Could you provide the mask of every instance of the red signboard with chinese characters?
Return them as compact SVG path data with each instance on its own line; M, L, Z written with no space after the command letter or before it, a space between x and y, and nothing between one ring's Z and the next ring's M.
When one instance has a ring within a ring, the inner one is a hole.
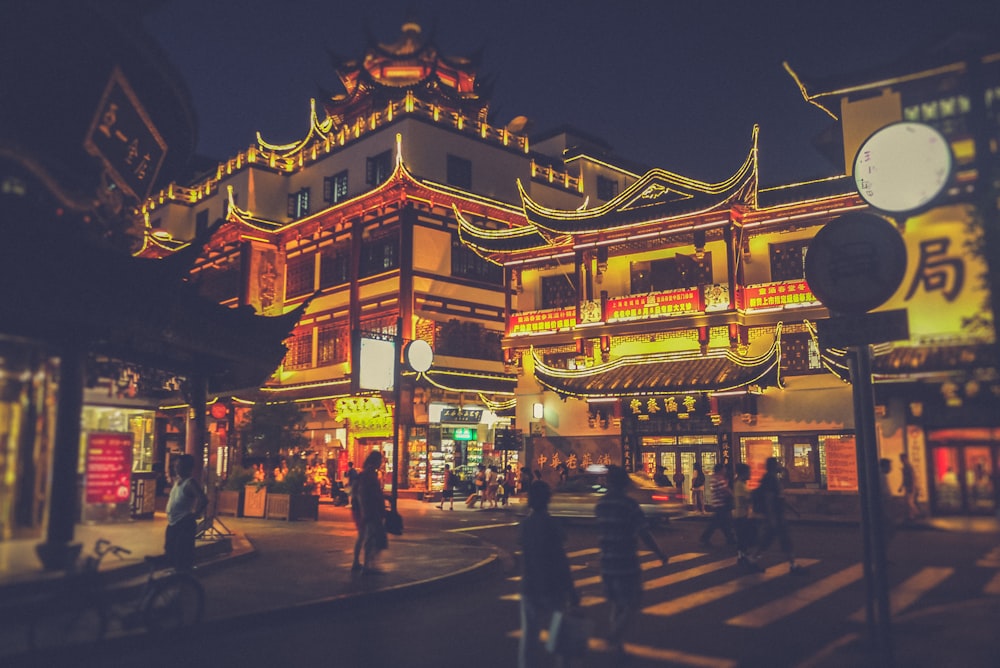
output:
M88 434L86 452L85 499L88 504L107 503L126 503L130 501L133 442L133 435L125 433L104 433L96 432Z
M747 310L781 308L787 306L819 304L819 300L815 296L804 279L789 281L749 285L742 288L742 307Z
M674 290L614 298L607 301L606 312L606 321L610 322L653 318L699 312L703 310L700 293L696 287L686 289Z
M553 331L561 329L576 327L576 307L567 307L562 308L518 313L512 315L508 329L508 335L523 334L538 332Z

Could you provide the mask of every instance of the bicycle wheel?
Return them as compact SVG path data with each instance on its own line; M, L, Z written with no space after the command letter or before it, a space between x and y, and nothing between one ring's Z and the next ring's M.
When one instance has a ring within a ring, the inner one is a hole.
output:
M146 627L152 632L170 630L195 624L202 620L204 605L204 591L200 583L190 575L182 574L175 574L156 581L143 607L143 616Z
M31 649L38 650L57 649L96 643L104 637L107 626L106 612L98 604L69 600L57 600L39 612L32 621L29 631L28 641Z

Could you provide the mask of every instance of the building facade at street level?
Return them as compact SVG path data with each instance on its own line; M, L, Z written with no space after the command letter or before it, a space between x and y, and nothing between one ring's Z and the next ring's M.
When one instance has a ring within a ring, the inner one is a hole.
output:
M207 393L264 382L285 354L284 341L299 315L295 310L274 318L225 307L201 295L186 280L197 246L164 262L131 256L133 214L148 193L180 172L194 151L195 120L182 81L142 35L139 6L127 9L94 2L70 6L45 0L35 3L7 3L0 7L0 24L7 29L0 43L3 89L0 100L0 166L0 282L10 293L0 305L0 539L43 538L36 551L46 569L67 568L81 547L72 541L79 520L116 521L154 514L156 484L153 471L155 412L138 410L183 391L197 411L188 429L190 452L202 437Z
M853 159L861 143L876 130L902 119L931 124L949 141L955 166L946 190L932 206L898 221L907 253L905 276L892 297L876 311L906 309L910 337L872 346L879 455L894 461L893 490L901 483L899 454L906 453L914 469L922 509L937 514L994 513L1000 406L987 260L981 221L996 218L996 150L1000 104L1000 56L969 58L940 50L837 82L806 82L789 68L805 98L835 119L825 148L845 166L844 177L766 188L758 184L756 133L748 139L746 159L721 183L704 183L659 169L627 178L631 183L608 202L580 207L550 207L522 188L523 224L500 231L459 213L462 239L484 257L505 267L515 294L503 342L506 361L518 369L516 423L530 433L526 457L532 467L553 476L561 463L574 470L594 463L619 461L650 475L661 465L669 478L681 470L688 499L694 464L709 472L715 463L749 463L756 483L769 456L780 458L792 502L803 512L857 515L859 496L850 370L845 349L826 345L817 335L817 322L831 316L806 282L804 257L816 232L839 217L860 212L878 215L861 197L852 174Z
M211 408L209 454L212 470L226 471L228 454L238 447L236 428L252 405L293 402L305 414L309 445L304 452L330 480L340 479L349 461L359 465L372 448L382 449L391 470L394 416L400 426L399 488L416 492L441 489L445 462L467 474L480 463L519 466L519 443L502 437L512 417L517 375L504 361L500 344L510 304L505 272L464 246L458 234L459 219L473 220L488 230L523 226L518 182L539 202L570 209L609 198L634 178L595 159L563 160L567 146L597 146L596 156L607 150L599 141L562 129L529 142L523 116L500 128L490 124L489 87L477 75L477 59L443 55L415 23L406 23L394 44L370 42L360 58L339 60L335 67L344 91L315 102L302 140L281 147L261 139L199 180L152 194L144 208L146 227L143 257L169 257L197 238L208 237L191 277L203 293L228 306L249 308L269 316L307 305L288 343L288 355L267 384L220 396ZM434 351L434 365L423 374L404 369L400 407L392 394L352 391L352 374L366 373L352 358L353 332L371 332L428 342ZM184 439L185 406L165 407L163 454L178 450Z

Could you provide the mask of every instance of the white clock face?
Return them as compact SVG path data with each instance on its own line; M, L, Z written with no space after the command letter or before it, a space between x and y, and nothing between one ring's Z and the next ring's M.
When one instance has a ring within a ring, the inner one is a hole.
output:
M425 341L421 339L415 339L408 344L404 350L407 363L414 371L421 372L427 371L431 367L433 360L433 352L431 346Z
M877 131L863 143L855 158L853 174L859 194L872 207L888 213L909 213L927 206L943 191L951 176L953 161L949 143L935 128L925 124L913 122L899 122L887 126Z

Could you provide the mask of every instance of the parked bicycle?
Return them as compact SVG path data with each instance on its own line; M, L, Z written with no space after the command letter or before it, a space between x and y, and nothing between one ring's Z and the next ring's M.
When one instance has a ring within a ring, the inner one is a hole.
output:
M142 628L150 632L159 632L196 624L202 619L204 607L204 591L202 585L190 574L164 568L161 557L146 557L147 575L141 583L109 584L99 571L102 560L110 554L122 559L132 552L105 539L97 539L91 555L86 556L77 568L68 571L54 594L39 603L34 612L29 633L29 646L35 650L53 649L98 642L110 631L122 632Z

